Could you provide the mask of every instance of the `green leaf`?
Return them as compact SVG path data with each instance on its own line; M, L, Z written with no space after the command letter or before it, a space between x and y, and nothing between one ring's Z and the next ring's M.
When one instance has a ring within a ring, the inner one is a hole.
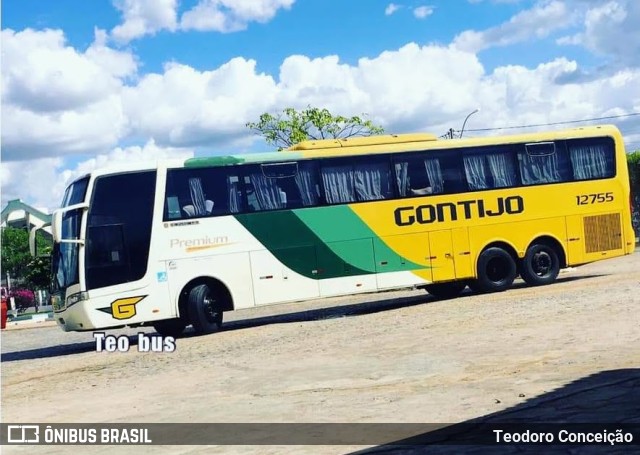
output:
M281 150L303 141L311 139L344 138L355 136L370 136L384 133L384 129L380 126L374 125L371 120L364 120L365 115L348 117L332 114L328 109L309 106L301 111L291 107L284 108L279 114L263 113L257 122L248 122L246 126L265 138L266 142L277 147Z

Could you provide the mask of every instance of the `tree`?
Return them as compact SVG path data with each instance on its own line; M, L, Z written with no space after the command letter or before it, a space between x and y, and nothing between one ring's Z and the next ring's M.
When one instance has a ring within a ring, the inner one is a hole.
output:
M299 142L311 139L316 140L334 138L347 138L357 136L368 136L384 133L383 128L375 125L369 120L365 120L362 116L346 117L332 114L326 109L310 107L300 111L293 108L285 108L281 113L274 115L267 113L262 114L257 122L250 122L245 125L264 137L267 143L275 145L281 150Z
M32 258L29 251L28 240L28 234L27 230L8 227L2 229L1 265L3 272L8 273L13 277L20 277L24 276L28 264Z
M34 289L45 288L49 286L50 261L50 257L32 257L29 251L29 247L28 240L29 234L27 230L8 227L2 229L1 267L4 274L9 273L13 278L21 280L24 286ZM47 241L42 234L42 232L38 232L36 239L38 247L39 254L45 254L50 253L51 248Z

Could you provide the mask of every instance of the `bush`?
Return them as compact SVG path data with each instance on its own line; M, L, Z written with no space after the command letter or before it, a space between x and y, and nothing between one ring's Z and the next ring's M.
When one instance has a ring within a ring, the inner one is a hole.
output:
M35 299L35 295L33 291L26 289L12 289L9 294L9 297L13 297L17 309L23 311L30 307L34 305Z

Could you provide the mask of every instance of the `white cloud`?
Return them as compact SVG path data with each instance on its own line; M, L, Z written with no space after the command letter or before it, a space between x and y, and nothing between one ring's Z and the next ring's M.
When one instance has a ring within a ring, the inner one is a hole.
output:
M178 9L179 5L177 0L114 0L115 5L123 14L123 23L112 29L111 36L120 43L126 43L134 39L147 35L152 35L163 30L174 32L178 30L187 30L232 32L246 29L249 23L254 22L264 23L270 21L280 9L289 9L296 0L200 0L191 8L180 15Z
M280 9L289 9L296 0L200 0L196 6L182 15L181 20L181 28L186 30L193 29L203 31L212 30L220 32L231 32L245 29L251 21L263 23L271 20Z
M471 52L478 52L491 47L508 45L528 40L532 37L543 38L555 31L568 26L574 22L575 17L563 1L554 0L549 2L541 2L532 8L521 12L513 16L510 20L499 25L482 31L468 30L463 32L455 37L453 45L459 49Z
M115 145L125 131L126 123L122 110L120 96L122 78L133 76L137 69L137 63L130 53L117 51L104 47L104 33L96 30L96 40L84 53L66 45L63 32L58 30L36 31L29 29L19 32L7 29L2 31L3 65L2 90L2 144L3 158L12 160L100 150Z
M385 8L385 15L387 15L388 16L393 14L399 10L402 6L397 4L391 3Z
M133 39L146 35L154 34L161 30L167 30L174 31L177 27L177 0L114 0L115 7L122 12L123 18L123 23L115 27L110 34L119 42L127 42Z
M349 114L368 113L377 122L396 132L422 129L434 124L434 118L442 118L465 109L466 105L474 104L473 91L477 82L483 76L483 69L475 55L439 46L419 46L415 44L409 44L396 51L387 51L372 59L361 59L355 67L341 63L337 56L313 59L302 56L293 56L286 59L281 67L280 80L280 98L285 104L324 106L331 111Z
M235 58L213 71L198 71L188 66L175 63L167 65L163 74L150 74L143 77L135 87L126 88L123 95L123 103L132 128L139 135L155 138L158 143L176 145L213 144L241 138L247 134L245 123L256 118L274 104L276 97L276 85L273 77L255 72L256 61Z
M613 1L589 2L589 7L584 14L584 30L574 35L562 37L558 40L558 44L582 45L592 52L615 62L625 65L640 66L640 29L638 25L640 21L640 3L636 0L616 0ZM575 5L577 9L582 6L582 2L578 1Z
M423 19L431 15L434 11L434 7L432 6L420 6L416 8L413 11L414 16L419 19Z
M130 53L113 50L104 45L105 33L97 30L95 42L84 52L68 47L61 31L2 31L4 58L2 85L2 150L5 161L1 169L3 201L17 196L36 206L55 207L59 202L63 186L72 178L91 169L145 155L155 157L192 152L184 147L208 147L211 155L249 148L257 137L244 126L247 121L255 121L262 112L275 112L284 107L320 106L344 115L365 113L392 133L427 131L442 135L449 127L459 129L465 116L479 105L483 109L468 122L467 129L561 121L640 111L640 68L631 68L592 75L589 81L578 76L586 70L573 60L561 58L531 68L505 65L487 73L478 56L457 44L449 46L409 44L347 65L337 55L315 58L293 54L282 62L278 76L257 72L255 61L237 57L216 68L202 71L179 63L170 63L160 72L138 76L136 60ZM49 94L42 80L60 73L60 81L51 82L56 95ZM82 163L70 166L63 154L84 156ZM122 143L141 142L145 147L113 148ZM536 33L533 25L528 33Z
M58 207L61 201L65 188L73 180L99 168L111 167L138 162L147 162L162 159L187 159L194 156L193 150L187 149L158 147L151 139L143 147L133 146L122 148L118 147L107 153L99 154L92 158L82 161L71 167L66 166L62 158L44 158L25 161L5 162L0 169L0 174L2 185L2 206L9 200L19 198L32 205L46 208L50 211Z

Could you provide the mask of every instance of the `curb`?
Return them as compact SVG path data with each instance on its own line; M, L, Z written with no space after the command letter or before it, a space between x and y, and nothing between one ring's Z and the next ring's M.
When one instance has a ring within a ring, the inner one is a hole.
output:
M47 326L52 325L48 323L56 323L52 313L41 313L39 314L34 314L29 317L25 318L18 316L19 320L11 320L7 319L6 324L6 330L14 329L19 328L33 328L43 326Z
M17 330L38 328L43 327L49 327L57 325L54 319L45 319L43 320L35 320L37 321L29 320L17 321L13 322L7 321L5 329L3 331Z

